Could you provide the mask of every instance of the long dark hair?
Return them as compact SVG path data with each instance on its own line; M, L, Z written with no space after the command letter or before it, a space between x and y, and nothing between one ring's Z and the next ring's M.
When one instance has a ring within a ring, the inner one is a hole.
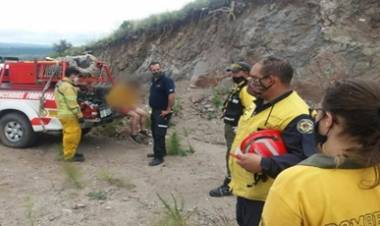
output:
M380 85L374 81L356 80L344 80L333 83L327 90L325 96L322 102L322 108L326 111L331 112L334 116L334 121L341 124L343 128L343 133L353 138L360 146L346 150L350 159L367 167L374 167L375 173L375 180L373 184L368 187L372 188L380 184Z

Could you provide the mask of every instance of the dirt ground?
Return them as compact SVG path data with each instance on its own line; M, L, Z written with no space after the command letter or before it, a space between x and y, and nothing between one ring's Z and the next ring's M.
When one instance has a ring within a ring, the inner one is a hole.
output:
M60 147L60 138L52 136L43 136L35 147L27 149L11 149L0 145L0 226L21 226L25 225L56 226L72 225L79 226L153 226L162 215L163 206L159 199L157 193L170 203L172 193L179 201L184 200L185 210L193 212L191 219L199 225L226 225L216 223L218 219L225 218L234 222L235 197L213 198L208 196L208 191L222 182L225 170L223 138L221 121L216 120L210 121L201 119L191 107L190 96L201 94L203 90L194 90L189 93L187 88L188 83L178 84L179 95L183 105L182 116L174 118L175 127L170 130L182 131L185 127L189 133L189 140L196 153L184 157L168 156L162 166L148 167L149 159L145 156L153 150L151 144L147 145L133 143L130 139L119 140L91 135L85 137L78 150L84 154L87 160L83 163L66 163L57 160L57 151ZM79 182L83 188L77 188L67 180L67 167L81 173ZM120 180L123 184L106 182L104 175ZM89 194L96 192L103 194L99 199L93 199Z

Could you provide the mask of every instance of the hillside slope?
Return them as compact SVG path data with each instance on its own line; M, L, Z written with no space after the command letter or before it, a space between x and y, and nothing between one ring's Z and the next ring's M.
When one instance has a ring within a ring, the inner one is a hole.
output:
M115 75L131 75L148 77L145 75L147 66L151 60L160 60L175 79L191 79L195 85L202 86L215 85L221 75L226 64L239 60L245 60L252 63L267 55L275 55L287 58L297 70L295 86L305 95L309 98L316 99L320 96L320 91L331 79L347 77L362 77L379 79L380 75L380 0L363 0L359 1L351 0L342 1L334 0L289 0L285 1L275 0L270 1L260 0L236 0L233 11L235 18L223 8L211 10L205 9L201 12L194 12L191 20L185 21L179 26L171 27L155 32L148 31L90 47L98 57L111 63Z

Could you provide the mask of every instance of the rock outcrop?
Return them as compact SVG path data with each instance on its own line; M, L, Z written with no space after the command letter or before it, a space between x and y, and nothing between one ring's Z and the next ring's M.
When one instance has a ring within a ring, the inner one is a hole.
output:
M224 67L231 62L242 60L252 63L265 56L276 55L288 59L296 69L296 77L293 85L304 95L313 100L318 100L322 90L331 80L348 77L358 77L376 79L380 79L380 1L376 0L271 0L235 0L234 17L224 11L209 11L199 19L188 22L177 28L154 35L143 33L131 39L122 40L93 48L94 54L106 61L111 63L114 74L140 76L148 78L146 71L148 63L153 60L159 60L175 79L188 79L193 81L193 85L201 87L218 84L222 76Z

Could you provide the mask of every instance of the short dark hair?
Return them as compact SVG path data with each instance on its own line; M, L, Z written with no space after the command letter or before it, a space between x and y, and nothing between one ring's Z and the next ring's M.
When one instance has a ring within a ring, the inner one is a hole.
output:
M156 61L152 61L149 65L149 67L153 65L158 65L156 64L160 65L160 62Z
M282 83L286 84L290 84L291 81L293 76L294 71L292 67L288 61L286 60L271 56L264 59L259 62L262 66L261 73L264 76L268 76L273 75L278 77Z
M72 74L79 75L80 73L81 72L77 69L73 67L68 67L65 72L65 77L70 77Z

